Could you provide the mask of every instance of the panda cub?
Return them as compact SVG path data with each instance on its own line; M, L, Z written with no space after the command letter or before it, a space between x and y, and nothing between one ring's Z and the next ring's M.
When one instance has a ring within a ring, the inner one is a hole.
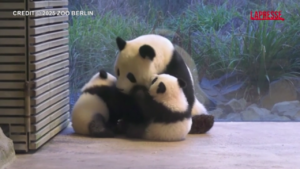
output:
M188 102L183 90L186 86L186 82L180 79L170 75L166 74L161 74L155 76L151 83L149 89L141 85L137 85L133 87L130 93L135 99L141 109L142 113L147 120L146 124L137 126L128 124L127 133L126 133L128 137L137 138L143 138L147 140L160 141L180 141L185 139L191 128L192 123L192 119L191 115L192 107Z
M117 112L111 111L110 106L115 94L115 88L116 78L112 75L108 73L104 70L101 70L93 76L84 86L81 90L82 94L81 95L75 104L72 113L72 125L75 133L83 135L88 135L94 137L113 137L114 135L112 128L113 125L116 124L120 116Z

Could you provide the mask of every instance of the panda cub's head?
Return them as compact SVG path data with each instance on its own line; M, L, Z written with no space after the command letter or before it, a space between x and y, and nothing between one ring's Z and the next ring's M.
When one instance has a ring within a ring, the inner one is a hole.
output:
M116 82L116 78L112 75L106 71L102 69L100 69L99 72L98 72L82 87L81 92L83 92L88 89L96 86L114 86Z
M176 112L184 112L188 110L188 105L189 107L187 100L183 91L183 88L186 87L186 82L173 76L166 74L155 75L151 83L151 85L149 89L149 93L153 98L156 102L160 103L169 108L171 111Z

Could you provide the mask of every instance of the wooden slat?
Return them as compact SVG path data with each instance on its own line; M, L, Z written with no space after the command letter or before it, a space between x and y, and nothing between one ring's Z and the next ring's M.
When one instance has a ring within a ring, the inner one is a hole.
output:
M15 10L17 9L21 10L25 10L25 3L23 2L17 3L13 2L15 3L9 2L0 2L0 9L8 10L9 9Z
M31 53L33 53L42 51L47 49L52 48L59 46L68 44L69 40L68 38L64 38L56 40L55 40L43 43L37 45L33 45L29 47L30 54Z
M23 117L1 117L0 119L0 123L5 124L25 124L25 118Z
M69 83L64 83L66 84L62 84L62 85L51 90L46 92L39 96L33 99L32 98L31 105L33 106L38 105L45 101L46 100L54 96L55 96L61 92L62 92L68 89L69 87Z
M0 32L0 36L25 36L25 32L26 33L24 29L1 29Z
M20 151L24 151L27 152L28 151L27 144L28 143L22 143L24 144L20 143L14 143L14 150L18 152Z
M45 76L41 78L37 79L34 81L32 81L31 86L31 87L35 87L36 88L48 83L53 80L64 75L68 74L69 72L69 68L65 68L60 70L47 75L48 76Z
M42 68L58 62L60 62L69 58L69 53L65 53L52 57L46 59L41 61L31 63L30 66L30 70L35 70L40 69Z
M63 30L65 31L62 31L51 33L41 35L37 36L30 37L29 42L31 44L39 43L50 40L59 38L68 36L69 32L68 34L68 30Z
M0 45L25 45L25 38L0 38Z
M64 46L57 47L53 49L48 50L41 52L30 55L29 59L30 59L31 62L36 61L38 61L45 58L59 54L65 52L67 52L69 49L68 45L62 45Z
M47 109L38 114L37 114L33 116L31 116L31 123L36 123L40 121L57 110L64 107L69 107L69 98L66 98L62 100L57 103L56 103L52 105Z
M43 111L48 108L52 105L69 96L69 90L62 92L54 97L51 98L45 102L35 107L32 107L32 109L31 113L33 114L37 114Z
M69 76L67 75L62 77L61 77L50 82L38 88L33 89L29 95L33 97L38 96L62 84L68 82L69 78Z
M1 20L1 24L0 26L5 28L10 27L17 27L24 28L25 26L25 21L23 20Z
M25 53L26 50L25 47L0 47L0 54L20 54Z
M11 18L15 19L16 18L23 18L26 16L24 15L20 15L20 12L18 15L17 11L0 11L0 18L6 18L4 19L8 18L7 19Z
M0 63L12 63L17 62L15 63L25 62L26 58L24 55L19 55L21 56L0 56Z
M0 91L0 98L24 98L25 96L25 95L24 91L13 91L3 90L5 91Z
M0 107L22 107L26 106L24 104L24 100L2 100L1 98L0 103Z
M16 71L25 71L26 67L25 65L17 64L7 64L3 65L0 65L0 71L11 71L9 72Z
M40 139L50 131L58 127L59 129L63 129L69 125L69 120L66 120L61 123L58 125L54 125L62 121L60 120L62 119L58 119L54 121L53 122L46 126L42 129L36 133L30 135L30 141L32 142L36 141Z
M0 89L24 89L24 82L0 82ZM1 78L1 74L0 76Z
M25 125L23 126L15 126L11 125L10 129L10 133L14 134L15 133L25 133L26 129L25 131Z
M22 134L24 135L19 134L17 135L10 135L10 139L11 139L15 142L26 142L27 140L27 135Z
M68 21L68 16L52 16L54 17L50 17L35 19L30 19L29 22L29 26L37 26L47 24L55 23L64 22Z
M29 34L32 35L40 34L54 31L66 29L70 26L69 25L68 23L58 23L60 24L55 24L51 25L43 26L31 28L29 30Z
M25 73L0 73L0 80L25 80L26 76Z
M64 61L60 63L53 65L47 67L39 70L35 72L30 73L30 79L36 79L48 74L57 70L67 67L69 65L69 61L67 60L65 61Z
M46 118L41 121L37 122L39 123L33 124L31 126L31 132L33 133L38 131L53 121L58 120L59 118L60 123L64 121L66 119L66 115L67 117L69 116L68 111L69 110L64 111L62 111L66 109L60 109L56 111L50 115Z
M35 142L30 143L29 149L34 150L38 149L40 147L44 144L49 140L52 138L68 126L69 122L68 119L66 123L64 122L60 125L59 125L49 132L42 138L39 140Z
M0 114L1 116L5 115L7 116L18 115L20 116L25 114L25 112L24 108L0 108Z
M33 1L29 2L29 8L32 9L39 8L50 7L54 7L67 6L68 4L68 0L57 0L55 1Z

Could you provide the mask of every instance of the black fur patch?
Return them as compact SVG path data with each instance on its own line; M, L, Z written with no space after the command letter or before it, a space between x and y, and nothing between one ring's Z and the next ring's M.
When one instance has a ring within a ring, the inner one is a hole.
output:
M178 83L181 88L184 88L186 85L185 81L183 81L183 80L178 78Z
M126 44L126 41L119 37L118 38L117 36L116 41L119 51L121 51L125 48Z
M107 75L108 76L106 71L102 69L99 71L99 74L100 78L105 79L107 79Z
M128 73L127 76L128 80L133 83L137 83L136 82L135 76L131 73Z
M192 118L192 126L190 131L189 134L201 134L205 133L211 129L213 127L214 123L214 116L210 115L207 115L203 114L201 115L197 115Z
M140 47L139 52L140 56L144 58L148 57L151 61L154 59L155 55L156 55L154 50L151 46L147 45L144 45Z
M157 81L158 77L156 77L152 80L151 85L155 83Z
M104 117L100 114L95 114L93 117L92 121L90 122L88 127L90 135L93 137L108 138L114 137L114 133L109 129L107 128L106 123Z
M166 88L165 84L162 82L159 83L156 93L157 91L157 94L161 94L160 93L162 94L165 93L167 89Z

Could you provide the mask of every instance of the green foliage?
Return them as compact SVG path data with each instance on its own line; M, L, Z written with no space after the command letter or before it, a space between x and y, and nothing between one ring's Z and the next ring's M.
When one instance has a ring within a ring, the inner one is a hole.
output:
M117 15L113 12L107 12L103 14L90 17L85 16L73 18L73 26L70 27L71 59L71 80L72 88L77 90L93 73L101 67L111 71L117 51L115 39L118 35L126 39L131 39L143 34L149 33L153 28L161 28L174 31L180 35L181 46L189 52L195 61L200 75L204 73L207 78L215 78L234 71L243 74L247 79L247 87L255 89L259 95L263 91L267 91L269 83L277 79L299 76L300 58L300 37L299 33L300 23L300 3L293 2L292 0L288 0L283 3L272 4L276 10L281 10L285 21L251 21L248 19L244 20L242 26L231 33L225 35L221 31L224 25L231 22L233 18L249 18L249 9L242 11L237 11L236 8L228 8L225 4L218 6L207 6L200 3L185 9L182 14L172 15L168 15L164 11L162 21L158 22L158 26L153 23L159 18L158 10L163 11L168 9L164 7L158 8L154 6L159 6L161 2L152 3L150 0L137 4L137 9L139 6L148 7L143 18L137 13L124 16ZM267 5L270 5L270 0L265 6L262 4L257 5L254 3L253 11L263 9L267 9ZM133 5L135 0L129 1Z

